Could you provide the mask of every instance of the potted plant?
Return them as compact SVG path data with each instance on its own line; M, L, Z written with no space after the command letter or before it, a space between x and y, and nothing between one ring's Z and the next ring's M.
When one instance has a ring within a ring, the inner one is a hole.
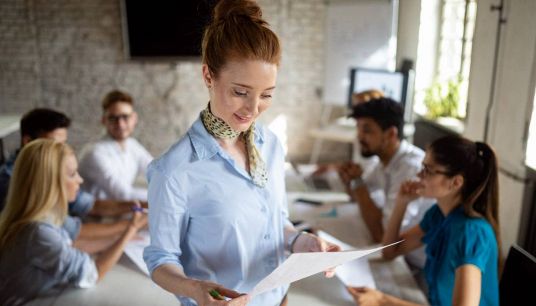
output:
M425 92L424 103L427 109L426 115L425 116L430 119L437 119L443 117L447 117L461 119L458 110L460 96L459 92L462 81L461 77L457 77L444 82L436 82L429 88Z

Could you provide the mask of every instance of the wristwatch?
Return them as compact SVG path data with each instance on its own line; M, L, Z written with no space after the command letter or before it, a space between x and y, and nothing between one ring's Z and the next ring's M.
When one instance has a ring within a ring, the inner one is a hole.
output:
M294 244L300 235L305 233L307 232L303 231L298 232L298 231L293 233L288 237L286 245L287 246L287 250L291 253L293 253L292 249Z
M361 186L365 184L364 180L360 177L358 177L351 180L349 186L351 190L354 190Z

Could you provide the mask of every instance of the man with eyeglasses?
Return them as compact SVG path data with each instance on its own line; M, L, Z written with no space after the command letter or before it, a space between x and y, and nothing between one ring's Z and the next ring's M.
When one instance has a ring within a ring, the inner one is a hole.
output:
M404 181L416 178L424 158L424 151L403 139L403 109L400 104L391 99L381 97L368 102L355 105L351 116L357 120L358 139L362 157L378 156L379 161L366 176L361 166L353 162L349 162L339 166L339 174L352 200L358 203L361 214L374 242L381 242L392 211L399 188ZM430 199L415 200L408 207L402 225L403 229L411 227L419 222L428 208L435 202ZM422 269L426 260L424 249L418 249L406 257L409 263L418 268Z
M131 212L133 207L138 207L139 203L132 201L116 201L105 199L95 200L93 196L79 189L76 199L68 204L68 214L62 226L74 241L74 246L89 253L93 253L101 251L118 239L121 233L129 226L130 220L124 219L106 223L85 222L83 224L80 220L89 217L104 217L113 218L122 217ZM0 213L3 209L16 160L21 149L33 140L42 138L49 139L64 143L68 141L68 130L71 124L71 119L63 113L49 108L35 108L24 114L20 122L20 149L12 154L5 164L0 166Z
M134 110L134 103L132 97L128 94L117 89L108 93L104 98L102 102L103 115L101 121L106 129L106 134L100 140L84 149L80 160L79 171L84 178L83 189L91 193L98 199L133 200L147 201L147 189L135 186L136 178L140 175L144 175L147 167L153 157L138 141L131 136L134 131L138 118L137 114Z

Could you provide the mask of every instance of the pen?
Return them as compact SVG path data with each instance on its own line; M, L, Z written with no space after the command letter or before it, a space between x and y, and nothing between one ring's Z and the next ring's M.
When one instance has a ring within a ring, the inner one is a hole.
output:
M221 300L225 300L224 296L223 296L215 289L211 289L209 292L209 293L214 299Z
M300 202L308 204L315 205L319 206L323 204L323 202L314 200L307 199L301 198L299 198L294 201L296 202Z
M132 206L132 208L131 208L133 212L138 212L147 213L148 211L147 209L142 207L136 206Z

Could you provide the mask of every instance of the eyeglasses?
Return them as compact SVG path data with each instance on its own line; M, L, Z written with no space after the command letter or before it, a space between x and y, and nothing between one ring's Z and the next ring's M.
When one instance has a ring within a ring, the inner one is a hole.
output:
M109 115L106 117L109 122L113 123L117 123L121 120L123 121L127 121L131 118L132 114L132 113L128 114L110 115Z
M449 176L450 174L450 173L446 171L434 170L430 169L430 166L425 164L422 164L422 168L420 172L419 173L424 177L429 177L437 175L442 175Z

